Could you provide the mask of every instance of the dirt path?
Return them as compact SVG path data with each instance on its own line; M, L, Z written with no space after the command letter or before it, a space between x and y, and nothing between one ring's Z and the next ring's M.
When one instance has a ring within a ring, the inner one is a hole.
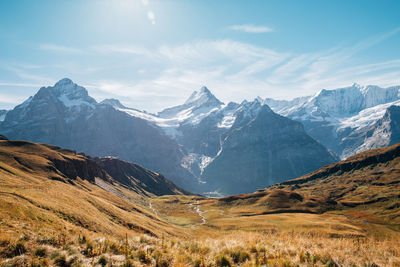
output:
M153 206L152 203L153 200L151 199L150 198L149 207L157 217L158 215L159 217L158 213Z
M197 223L192 225L192 228L196 226L198 226L203 225L207 223L207 221L204 215L202 214L206 212L207 211L201 211L199 207L200 205L199 206L199 201L195 201L197 202L194 204L193 203L187 204L192 209L199 215L202 221L201 223Z

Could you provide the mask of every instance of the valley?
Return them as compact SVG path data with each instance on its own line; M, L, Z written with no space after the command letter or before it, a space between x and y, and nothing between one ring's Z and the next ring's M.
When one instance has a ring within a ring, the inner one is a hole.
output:
M400 0L302 1L92 0L0 0L0 267L400 267Z
M208 198L181 190L155 173L138 166L114 159L94 159L72 151L53 146L22 141L10 141L4 138L0 143L0 226L0 250L1 266L109 266L240 266L397 266L400 262L400 243L399 198L400 145L368 151L341 162L332 164L299 178L268 187L249 194L234 195L221 198ZM172 189L168 195L158 193L159 187L151 185L150 180Z

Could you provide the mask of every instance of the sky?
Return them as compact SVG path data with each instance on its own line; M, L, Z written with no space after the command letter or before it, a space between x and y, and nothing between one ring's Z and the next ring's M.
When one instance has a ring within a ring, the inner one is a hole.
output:
M155 112L184 102L194 90L206 85L223 102L251 100L258 96L265 98L286 99L313 94L322 89L333 89L357 83L362 85L373 84L386 87L400 84L400 1L338 0L282 0L249 1L173 0L74 0L65 1L43 0L5 0L0 2L0 109L10 109L34 94L41 86L51 86L60 79L67 77L86 88L91 96L100 101L106 98L116 98L129 107Z

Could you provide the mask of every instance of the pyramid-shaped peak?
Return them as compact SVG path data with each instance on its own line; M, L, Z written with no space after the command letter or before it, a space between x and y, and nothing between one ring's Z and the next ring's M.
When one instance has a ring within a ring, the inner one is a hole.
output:
M216 98L206 86L202 86L199 91L194 91L184 104L188 104L192 103L197 105L201 105L207 103L217 105L222 105L223 103Z
M212 94L209 89L205 86L202 86L200 89L200 91L201 93Z

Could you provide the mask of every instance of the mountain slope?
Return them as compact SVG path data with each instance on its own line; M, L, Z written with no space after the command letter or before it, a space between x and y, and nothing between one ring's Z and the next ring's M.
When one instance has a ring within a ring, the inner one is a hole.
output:
M318 170L298 178L277 184L251 194L246 194L218 199L218 205L243 206L241 210L246 210L247 215L256 214L285 213L295 212L312 213L322 213L329 212L343 214L357 218L361 218L367 222L389 225L393 229L400 230L400 155L400 143L389 147L365 151L340 162L328 165Z
M365 139L372 130L372 128L380 126L377 122L383 118L388 108L392 106L396 106L400 105L400 87L398 86L383 88L373 85L363 86L356 84L351 85L353 86L331 90L322 90L313 96L309 97L298 98L291 101L278 101L270 99L266 99L266 103L268 103L274 111L284 116L287 116L304 124L307 133L319 141L325 146L343 159L347 157L370 148L378 147L394 143L379 140ZM394 135L399 134L395 131Z
M51 87L43 87L33 96L7 113L5 119L0 125L0 131L11 139L27 140L35 142L49 143L55 145L84 152L94 156L114 156L131 162L135 162L145 167L164 174L180 185L192 189L195 181L191 174L180 165L183 153L177 143L169 137L159 128L140 118L131 116L107 104L99 104L87 94L86 89L75 84L70 79L63 79Z
M155 195L159 196L164 195L187 194L190 193L178 187L162 175L144 168L136 164L109 157L103 158L94 158L94 161L103 169L115 180L141 195L150 196Z
M32 143L31 142L2 140L0 144L0 196L2 204L0 208L2 215L7 214L8 218L2 216L2 220L7 220L11 226L17 221L24 220L29 223L29 227L39 226L38 223L44 223L49 231L64 225L72 231L86 231L99 232L120 235L125 232L140 233L146 233L152 235L164 234L168 232L179 231L172 226L161 221L151 213L147 207L147 197L161 194L159 187L166 187L165 191L169 193L181 194L181 190L160 175L156 175L139 166L135 165L136 174L131 176L137 182L124 185L118 181L120 177L114 178L92 159L72 151L49 145ZM154 188L152 183L159 183L158 187ZM122 161L123 166L129 164Z
M4 120L6 115L8 111L9 110L0 110L0 122Z
M320 144L306 134L301 124L276 114L266 105L260 105L257 116L246 121L244 113L239 115L230 133L228 133L220 152L216 158L208 165L204 172L204 180L211 185L212 189L216 190L224 194L231 194L254 191L259 188L301 175L316 169L321 166L334 162L335 158Z
M19 139L52 144L83 152L98 157L112 156L131 162L135 162L147 168L164 174L176 184L190 191L199 193L217 190L214 178L205 177L205 173L211 177L215 171L207 171L211 162L215 169L227 168L231 161L220 160L225 157L236 157L235 151L229 149L229 144L224 145L238 129L248 127L249 122L257 118L264 105L260 99L249 102L223 104L205 86L193 93L184 104L166 109L156 115L124 106L116 99L107 99L99 103L89 96L85 88L77 85L68 79L62 79L52 87L43 87L31 98L7 113L4 121L0 123L0 131L12 139ZM276 173L270 171L262 182L260 176L265 175L267 160L263 158L248 165L241 165L250 169L243 170L240 177L234 175L233 180L240 180L244 173L251 174L251 178L247 179L247 183L252 183L255 178L257 184L247 185L242 189L251 191L260 186L266 186L282 179L299 175L335 160L328 152L315 145L309 146L302 144L294 148L295 154L304 153L316 156L305 157L306 161L291 162L292 170L278 175L274 181L269 178ZM262 135L262 131L279 131L283 126L266 120L249 128L254 134L248 133L252 136ZM267 140L258 137L252 152L258 153L256 147L265 147ZM237 135L236 140L244 145L249 141ZM252 157L248 154L241 159L248 160ZM297 138L303 139L302 132ZM224 191L229 194L237 191ZM305 163L308 159L313 163Z

